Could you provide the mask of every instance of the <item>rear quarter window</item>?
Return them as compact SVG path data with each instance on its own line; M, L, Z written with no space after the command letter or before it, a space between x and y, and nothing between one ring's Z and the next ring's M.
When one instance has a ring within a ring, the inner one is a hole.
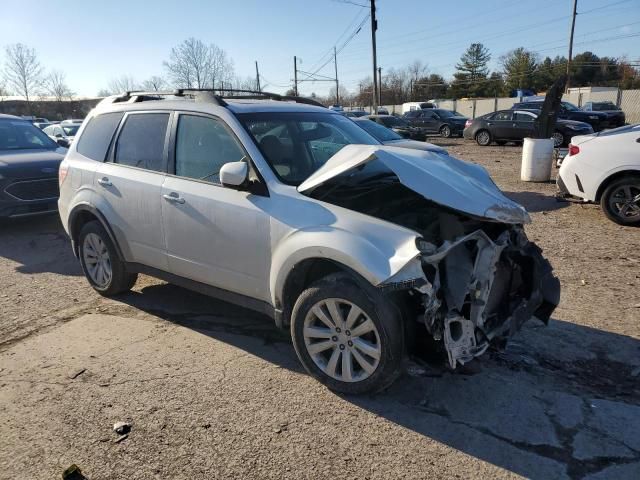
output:
M92 118L86 126L79 140L77 147L77 151L84 156L97 161L103 162L116 129L124 114L123 112L115 112L98 115Z

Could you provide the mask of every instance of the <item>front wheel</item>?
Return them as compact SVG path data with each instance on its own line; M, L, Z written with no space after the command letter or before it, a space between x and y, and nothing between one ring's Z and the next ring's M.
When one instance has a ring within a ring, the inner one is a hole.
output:
M295 350L300 361L308 372L331 389L343 393L356 394L379 391L390 385L401 374L404 347L400 311L390 300L374 288L366 291L347 275L340 274L328 276L314 283L300 295L292 311L291 333Z
M480 132L476 133L476 134L475 138L478 145L483 146L488 146L491 142L491 135L489 131L485 130L481 130Z
M97 292L104 296L112 296L130 290L137 280L137 274L127 272L124 262L120 258L109 236L101 224L97 221L91 221L83 226L78 237L78 252L82 268L88 281Z
M636 176L629 176L614 181L604 191L601 198L601 206L606 216L611 220L621 225L630 226L640 226L640 177Z
M440 134L441 136L446 138L450 138L452 134L451 131L450 127L447 125L445 125L440 128Z
M554 132L551 138L553 139L554 145L555 148L559 148L565 144L565 140L564 136L561 132L555 131L557 132Z

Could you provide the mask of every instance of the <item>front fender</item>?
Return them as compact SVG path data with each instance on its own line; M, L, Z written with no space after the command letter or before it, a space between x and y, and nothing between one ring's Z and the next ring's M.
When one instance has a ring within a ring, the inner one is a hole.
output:
M385 240L378 238L369 238L344 230L333 227L321 227L298 230L281 241L273 252L270 279L270 288L273 304L277 306L282 304L284 286L287 278L296 265L305 260L315 258L331 260L350 268L376 287L393 276L420 253L415 244L416 235L402 232Z

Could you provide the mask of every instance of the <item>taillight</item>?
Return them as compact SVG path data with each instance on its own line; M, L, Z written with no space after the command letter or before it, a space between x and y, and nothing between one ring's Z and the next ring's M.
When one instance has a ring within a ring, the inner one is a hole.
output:
M570 144L569 147L569 155L572 156L576 155L580 152L580 148L578 146Z
M469 127L472 123L472 120L467 120L465 123L465 128Z
M60 164L58 173L59 181L59 186L63 186L62 185L67 175L68 171L68 166L64 161Z

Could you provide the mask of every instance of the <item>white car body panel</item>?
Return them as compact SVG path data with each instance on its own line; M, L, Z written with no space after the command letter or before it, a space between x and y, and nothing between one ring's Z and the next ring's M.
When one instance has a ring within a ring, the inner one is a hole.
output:
M640 124L629 127L623 127L593 135L579 136L572 139L571 144L579 147L580 151L577 155L567 155L563 160L559 173L569 193L574 196L592 202L597 200L597 195L601 185L614 174L625 171L640 171ZM580 190L576 176L580 179L583 191Z
M462 161L448 155L396 147L369 145L347 145L332 157L297 188L301 192L308 191L341 174L375 159L382 161L388 168L394 172L405 186L434 202L474 216L512 224L530 223L530 218L524 207L504 196L491 179L487 172L483 167Z

